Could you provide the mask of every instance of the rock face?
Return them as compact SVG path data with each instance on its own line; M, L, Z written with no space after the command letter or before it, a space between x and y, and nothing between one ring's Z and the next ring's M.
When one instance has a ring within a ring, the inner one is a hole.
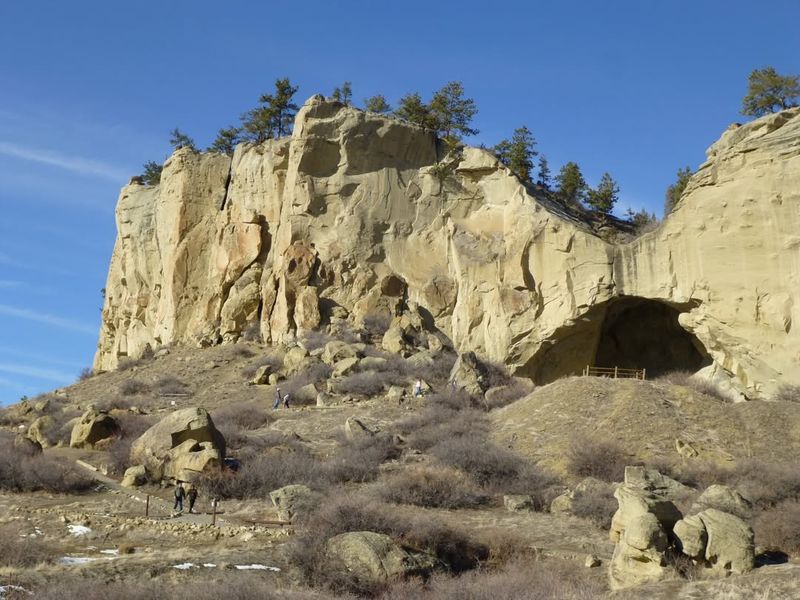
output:
M192 482L205 470L220 467L225 457L225 441L222 435L216 428L208 412L201 408L186 408L174 412L154 425L133 442L131 449L131 463L144 466L150 478L157 480L163 478Z
M675 526L674 532L681 545L683 552L694 559L701 565L723 576L733 573L740 574L754 569L754 535L752 530L740 517L711 508L679 521Z
M81 418L73 427L70 440L70 447L75 448L94 448L96 444L110 439L119 432L120 428L116 420L106 412L89 409L83 414Z
M800 109L793 109L729 129L711 148L679 205L659 229L628 244L609 244L546 198L537 198L488 152L471 147L443 180L430 168L442 157L434 134L422 128L313 97L299 110L292 137L237 147L233 157L180 149L165 163L160 186L127 185L121 192L116 212L118 233L107 284L95 369L114 369L121 357L141 355L146 349L172 343L202 345L236 341L254 323L266 342L288 341L310 329L344 317L359 325L367 316L392 322L383 344L404 355L409 351L403 337L416 333L399 321L410 306L418 306L426 325L447 334L457 349L506 363L517 374L543 383L592 365L647 368L651 374L677 367L697 371L724 384L733 398L768 398L781 382L800 383L800 371L792 368L800 357L800 171Z

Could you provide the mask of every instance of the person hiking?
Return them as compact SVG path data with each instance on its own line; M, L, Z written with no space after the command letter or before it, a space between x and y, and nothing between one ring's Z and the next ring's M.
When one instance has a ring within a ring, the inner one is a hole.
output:
M415 384L414 387L414 397L419 397L423 396L422 381L418 379Z
M197 490L194 485L190 485L186 495L189 505L189 513L194 513L194 507L198 494Z
M178 481L174 493L175 500L174 504L173 511L177 511L178 513L182 513L183 509L183 501L186 494L185 490L182 484L182 482Z
M284 408L288 409L289 407L290 398L289 394L285 394L287 395L284 395L283 400Z
M279 387L276 389L276 393L275 400L273 404L273 410L275 410L279 408L281 401L281 391Z

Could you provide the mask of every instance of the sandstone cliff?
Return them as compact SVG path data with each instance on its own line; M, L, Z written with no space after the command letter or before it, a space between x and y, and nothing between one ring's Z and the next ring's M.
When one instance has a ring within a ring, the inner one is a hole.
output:
M489 153L471 147L446 178L434 166L441 157L434 134L415 126L312 97L299 112L292 137L255 145L239 145L233 157L179 150L165 164L160 186L128 185L122 190L117 209L118 237L112 258L95 368L113 369L121 357L141 355L146 349L172 343L198 345L233 342L255 323L265 341L279 343L341 318L359 324L367 315L392 315L414 305L460 349L471 349L538 381L548 381L591 364L698 369L729 384L732 394L750 398L768 397L780 382L800 382L797 321L800 272L800 110L786 111L728 131L711 149L678 208L658 230L626 245L610 244L545 200L538 199Z

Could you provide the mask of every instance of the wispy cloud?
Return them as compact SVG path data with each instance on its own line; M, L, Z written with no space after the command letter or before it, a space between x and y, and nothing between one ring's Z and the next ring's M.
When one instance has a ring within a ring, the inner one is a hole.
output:
M62 357L57 357L36 352L32 352L4 344L0 344L0 360L7 360L9 356L18 359L22 359L26 361L34 361L41 364L55 365L75 369L81 369L87 366L86 364L71 360L66 360Z
M36 378L63 384L72 382L76 378L74 374L56 370L24 365L9 363L0 363L0 372Z
M66 318L17 307L0 304L0 315L3 315L28 320L45 324L60 328L90 335L97 335L98 329L96 326Z
M80 175L97 177L117 182L124 182L128 177L129 171L97 160L75 156L69 156L52 150L25 147L15 143L0 141L0 154L19 159L26 160L60 168Z
M4 378L0 377L0 387L2 387L17 391L27 395L33 393L33 388L25 385L21 385L17 382ZM2 405L1 401L0 405Z
M0 289L16 288L20 287L24 284L20 281L12 280L4 280L0 279Z

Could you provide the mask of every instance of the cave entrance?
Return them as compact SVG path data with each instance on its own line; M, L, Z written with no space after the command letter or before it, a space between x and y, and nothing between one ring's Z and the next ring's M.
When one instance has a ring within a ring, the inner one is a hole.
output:
M566 375L580 375L587 366L632 369L646 369L648 379L676 370L695 372L712 362L701 342L681 326L678 320L679 313L689 311L695 304L675 305L639 297L622 296L594 307L568 325L558 329L529 362L520 374L528 375L538 384L548 383Z

